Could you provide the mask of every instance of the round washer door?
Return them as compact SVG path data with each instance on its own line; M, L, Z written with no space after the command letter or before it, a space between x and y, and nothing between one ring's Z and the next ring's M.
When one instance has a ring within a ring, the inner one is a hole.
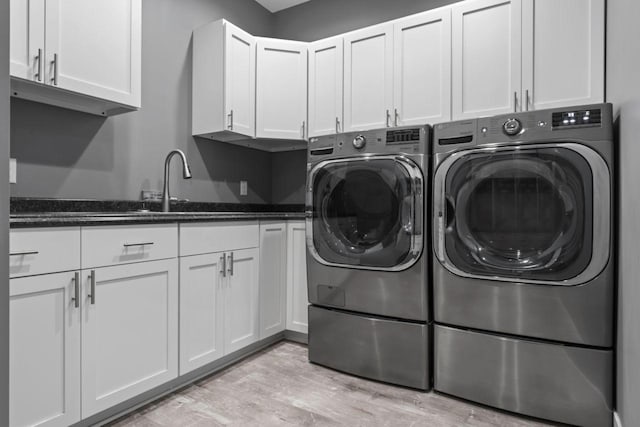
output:
M328 265L367 269L396 271L407 268L417 260L422 252L423 240L423 176L418 166L411 160L401 156L376 156L348 159L331 160L317 164L309 173L307 201L307 248L318 262Z
M524 282L572 285L583 283L598 275L607 263L610 247L610 177L606 162L594 151L580 144L564 143L563 144L467 150L452 155L441 164L434 179L434 243L436 254L443 265L454 273L462 276Z

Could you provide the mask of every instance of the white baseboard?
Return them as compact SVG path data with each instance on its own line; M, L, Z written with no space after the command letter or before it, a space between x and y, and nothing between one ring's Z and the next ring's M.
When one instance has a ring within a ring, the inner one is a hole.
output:
M621 421L618 413L614 411L613 413L613 417L614 427L622 427L622 423Z

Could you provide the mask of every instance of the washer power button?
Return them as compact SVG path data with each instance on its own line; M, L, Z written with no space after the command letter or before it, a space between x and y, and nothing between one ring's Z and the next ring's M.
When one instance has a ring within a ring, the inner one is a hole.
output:
M352 145L353 143L353 147L357 149L361 149L365 147L366 143L366 137L362 135L357 135L353 140Z
M520 121L518 119L514 118L509 118L504 122L503 126L503 130L505 134L511 136L516 135L522 131L522 125Z

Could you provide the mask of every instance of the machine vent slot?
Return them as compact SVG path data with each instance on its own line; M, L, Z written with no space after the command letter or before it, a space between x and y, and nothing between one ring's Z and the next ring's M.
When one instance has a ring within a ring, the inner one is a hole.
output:
M469 143L473 141L473 135L468 135L464 136L449 138L442 138L438 140L438 144L441 145L449 145L458 144Z
M397 144L410 143L420 141L420 134L421 128L411 128L409 129L391 130L386 132L386 142L389 146L389 144Z
M601 126L601 109L592 109L588 110L565 111L552 113L552 129L557 130L557 129L572 128L597 127Z
M329 147L327 148L323 148L310 150L310 154L313 156L318 155L328 155L333 153L333 147Z

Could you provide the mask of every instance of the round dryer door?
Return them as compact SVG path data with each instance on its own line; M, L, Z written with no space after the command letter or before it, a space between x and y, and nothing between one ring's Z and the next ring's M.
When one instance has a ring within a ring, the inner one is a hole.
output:
M469 150L449 159L440 166L436 174L434 195L436 252L441 261L451 271L465 276L562 284L577 284L589 280L599 273L606 264L609 251L609 224L610 202L608 169L600 156L588 148L577 144L561 144L531 147Z
M379 156L325 161L313 168L309 175L308 207L311 211L311 218L307 228L309 250L316 260L326 265L345 266L356 268L388 270L402 270L412 264L421 254L423 242L423 180L421 171L415 163L401 156Z

